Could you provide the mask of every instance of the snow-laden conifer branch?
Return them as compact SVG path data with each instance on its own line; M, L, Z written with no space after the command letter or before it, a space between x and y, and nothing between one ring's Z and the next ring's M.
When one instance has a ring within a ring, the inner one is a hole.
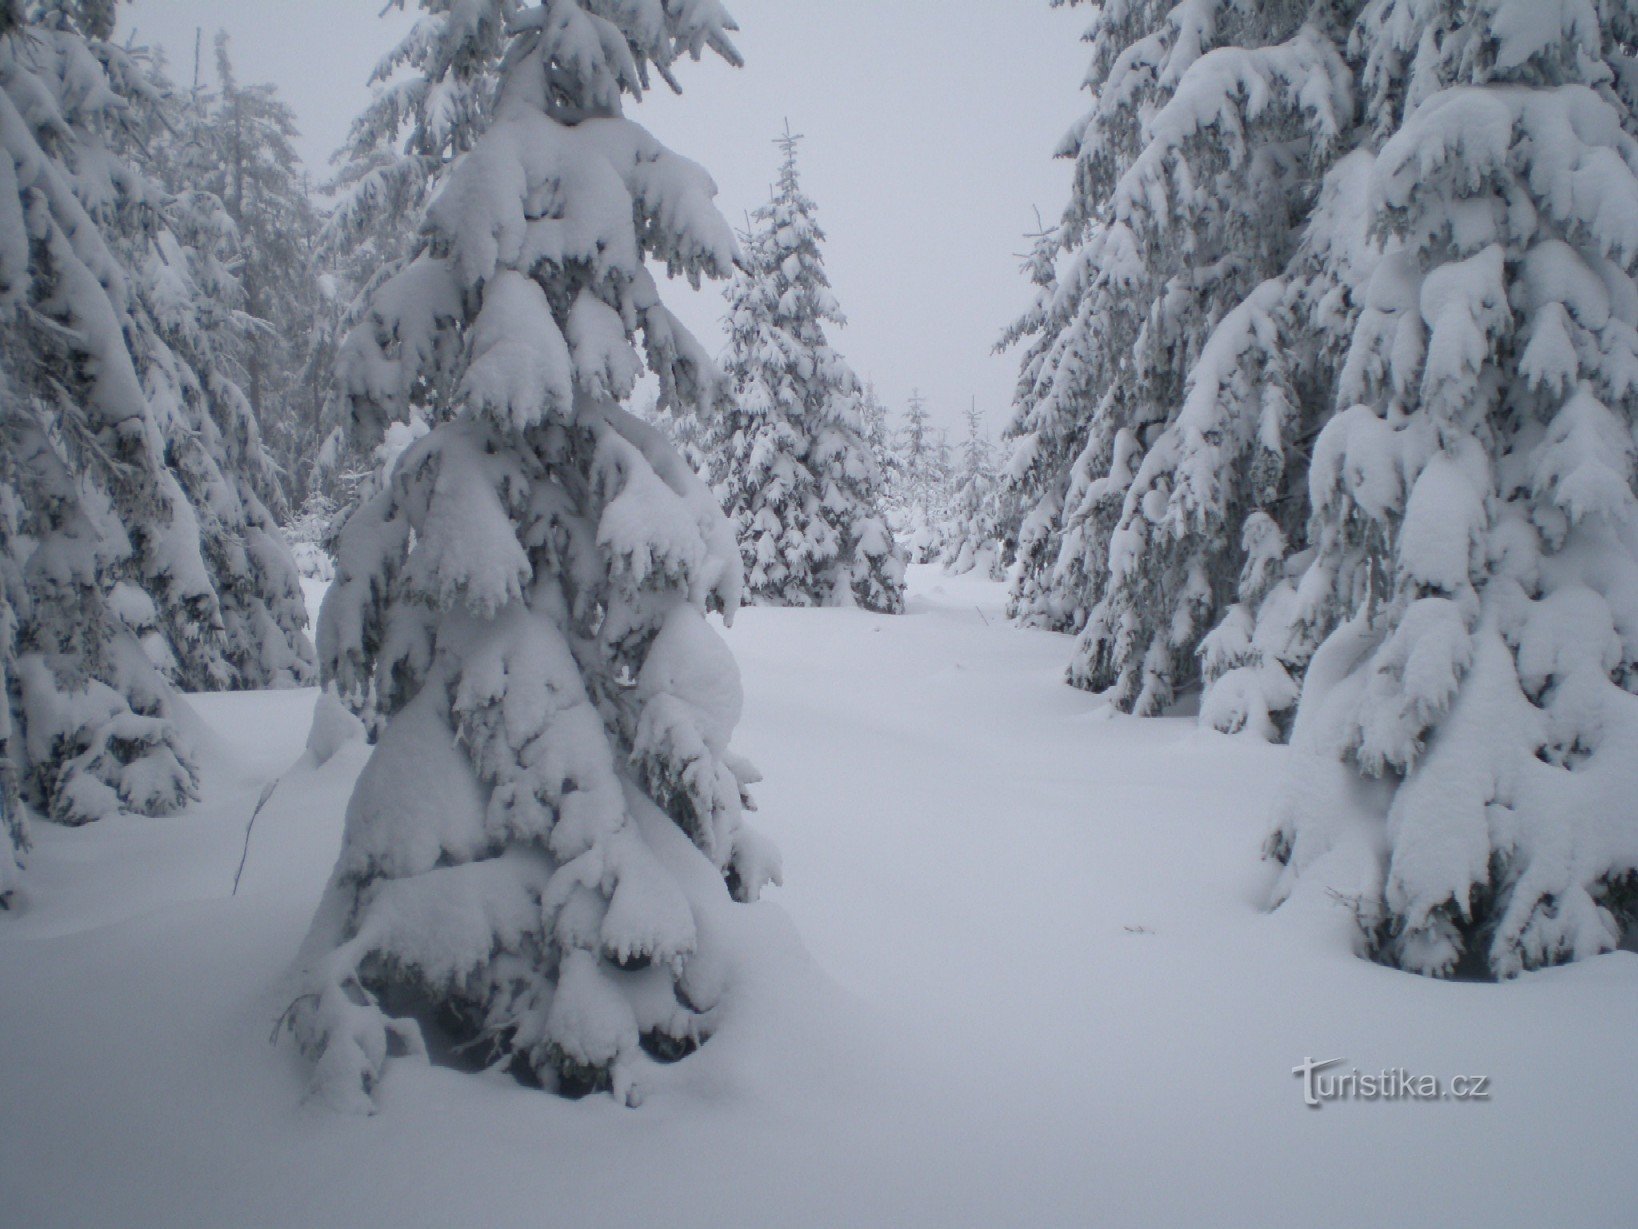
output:
M643 67L726 45L727 18L710 0L561 0L529 9L496 0L454 8L433 2L418 38L455 40L436 57L414 52L425 75L455 64L494 82L493 98L442 138L453 162L433 186L419 246L372 291L342 349L337 377L356 431L425 423L343 525L318 637L325 677L380 733L348 808L343 849L307 943L287 1026L315 1060L315 1093L333 1104L365 1108L391 1054L424 1051L422 1026L435 1024L457 1044L568 1095L606 1089L634 1104L645 1068L686 1055L716 1028L734 966L710 917L779 878L778 854L741 819L755 771L728 747L741 707L737 669L706 613L732 615L742 592L739 549L714 497L658 433L622 408L646 368L669 403L708 413L725 399L721 376L660 300L651 262L688 278L725 276L736 252L708 175L621 115L621 95L643 89Z

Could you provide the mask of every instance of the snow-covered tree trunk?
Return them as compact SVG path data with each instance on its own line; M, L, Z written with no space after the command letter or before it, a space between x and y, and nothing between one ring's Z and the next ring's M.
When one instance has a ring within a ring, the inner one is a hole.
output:
M0 909L7 908L21 886L24 861L31 840L20 788L18 766L24 761L20 748L12 746L16 730L12 715L12 691L17 672L17 635L27 598L22 571L22 552L18 545L24 515L16 477L5 462L0 460ZM5 417L0 416L0 442L10 442ZM5 38L5 10L0 7L0 38ZM15 395L14 390L4 387L4 396Z
M813 201L801 190L796 167L796 137L786 132L780 176L772 199L753 214L740 273L730 286L725 372L733 386L734 405L727 413L702 423L708 472L717 495L738 529L749 599L757 603L802 606L853 605L888 614L902 610L903 558L884 515L882 482L862 414L863 391L855 374L826 338L826 326L844 323L823 266L822 242Z
M739 549L715 499L658 433L622 409L646 361L668 401L698 407L726 395L708 358L660 301L648 259L694 279L728 273L735 248L707 175L622 116L621 94L638 95L683 56L711 51L737 64L727 14L712 0L562 0L527 8L495 0L469 8L468 32L508 21L498 92L455 141L461 152L427 209L424 249L377 289L343 349L339 375L355 418L407 422L412 408L433 426L398 458L383 488L350 515L339 537L338 575L322 610L319 639L325 677L382 729L348 807L342 852L304 950L302 985L286 1021L316 1064L315 1093L333 1104L366 1108L389 1055L444 1039L568 1095L606 1088L632 1102L645 1065L679 1058L710 1037L725 1009L731 968L711 913L778 880L777 856L740 818L754 770L728 748L742 703L735 663L705 615L735 609L741 589ZM490 53L481 37L452 49L465 64Z
M1610 949L1632 919L1638 857L1638 509L1638 142L1629 93L1633 20L1624 8L1579 0L1372 0L1359 27L1371 113L1388 134L1370 178L1372 209L1386 248L1371 278L1342 376L1340 406L1314 446L1312 559L1296 583L1300 621L1328 633L1308 669L1293 736L1298 762L1269 848L1286 865L1275 898L1328 888L1354 897L1370 955L1408 970L1443 976L1472 971L1501 976Z

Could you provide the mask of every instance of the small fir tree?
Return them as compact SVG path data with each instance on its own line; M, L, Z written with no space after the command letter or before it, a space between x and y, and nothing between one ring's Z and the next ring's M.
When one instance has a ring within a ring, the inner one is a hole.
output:
M995 579L1000 579L1004 571L997 478L992 445L983 430L983 417L974 403L966 415L967 432L948 510L950 529L942 560L947 571L958 574L979 570Z
M951 469L947 436L933 425L925 398L918 389L912 389L897 436L896 450L903 491L896 510L897 528L907 547L910 560L921 565L939 559L948 535L945 513L950 491Z
M864 437L880 475L881 504L890 517L902 497L903 476L898 456L892 445L887 408L877 392L874 383L866 381L860 404L860 411Z
M797 138L788 129L778 142L784 157L773 198L753 214L741 271L729 289L729 344L723 365L734 389L734 407L725 417L705 423L709 472L718 497L737 526L751 601L781 605L854 605L890 614L902 610L903 560L884 515L880 472L865 433L860 382L826 337L826 326L844 323L823 267L822 240L814 204L800 188L796 163Z

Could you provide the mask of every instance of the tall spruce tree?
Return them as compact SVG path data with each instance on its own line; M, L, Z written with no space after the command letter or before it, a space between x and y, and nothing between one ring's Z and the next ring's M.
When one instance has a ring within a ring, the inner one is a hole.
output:
M949 477L948 444L941 431L933 426L925 397L917 389L913 389L907 400L903 422L898 431L897 453L903 473L907 502L927 510L937 506Z
M160 605L155 628L163 634L173 657L166 670L187 691L302 685L314 674L313 650L305 634L306 610L293 560L276 522L286 504L279 465L267 446L246 388L254 338L271 326L250 314L244 289L245 243L225 202L204 182L170 177L198 151L173 159L178 135L187 133L189 102L154 65L147 67L145 89L133 92L128 123L133 131L124 152L151 183L152 215L111 229L110 240L132 275L133 309L143 327L133 353L146 392L160 420L170 466L196 514L200 548L214 603L181 620Z
M114 4L6 2L0 5L0 263L0 535L6 705L6 769L0 773L11 884L29 810L71 824L125 811L154 815L178 808L196 789L195 770L174 719L171 678L191 687L259 686L304 680L312 664L294 568L254 484L268 464L222 349L221 298L231 302L238 290L210 251L188 246L193 204L162 191L142 137L167 105L163 82L138 56L111 43Z
M233 224L237 250L236 274L243 291L243 309L256 323L247 331L242 359L244 391L269 450L277 461L288 500L297 507L305 499L313 454L317 447L323 387L312 378L311 348L327 306L317 263L317 242L321 219L310 195L308 178L293 143L298 135L293 112L269 84L242 85L233 68L225 33L216 39L216 88L194 94L189 109L195 117L195 165L181 164L195 187L203 187L219 198Z
M881 474L866 435L860 382L826 335L826 326L844 323L825 272L815 205L799 186L796 143L788 128L777 142L784 157L772 199L751 215L752 230L744 239L743 269L730 286L725 372L734 387L734 407L726 416L705 422L707 467L714 489L738 529L750 601L767 604L806 606L852 605L893 614L903 608L903 558L885 518Z
M1316 402L1304 362L1303 325L1289 314L1290 270L1324 170L1351 133L1355 106L1350 72L1338 48L1346 3L1127 0L1101 6L1091 28L1093 109L1063 145L1078 164L1074 190L1056 238L1069 265L1061 280L1035 275L1050 290L1016 332L1038 338L1026 354L1014 474L1033 481L1046 508L1031 509L1029 548L1014 605L1052 625L1081 628L1068 676L1131 712L1156 713L1196 677L1200 643L1235 592L1244 561L1243 525L1255 510L1298 522L1287 494L1300 484L1304 416Z
M304 950L302 989L285 1019L315 1064L315 1093L336 1104L367 1108L389 1054L424 1047L423 1023L566 1095L606 1088L630 1101L647 1063L677 1059L708 1038L731 1005L722 921L701 922L778 878L776 855L740 819L751 768L727 747L742 704L735 663L705 615L735 609L741 586L740 554L722 509L661 436L623 409L645 364L671 405L722 404L727 394L707 355L660 301L649 260L692 279L730 273L735 247L707 174L622 116L622 95L640 98L655 72L669 82L677 60L709 51L738 64L728 16L714 0L492 0L464 5L408 94L426 98L498 59L498 93L460 113L446 143L454 158L427 207L420 251L376 288L344 347L338 373L351 415L365 428L418 414L433 424L340 530L338 572L319 621L324 676L382 729L348 807L341 854Z
M1283 434L1288 446L1278 469L1272 455L1260 453L1262 503L1245 507L1238 527L1242 562L1230 603L1200 645L1200 667L1205 686L1200 713L1202 722L1226 733L1248 732L1271 740L1288 738L1302 675L1327 626L1306 616L1297 589L1309 535L1308 460L1318 431L1334 412L1337 381L1380 249L1371 235L1369 180L1374 157L1368 148L1355 148L1337 159L1324 176L1295 262L1279 282L1274 313L1262 317L1249 310L1239 317L1251 330L1236 357L1204 388L1227 406L1239 402L1244 417L1237 428L1218 437L1243 440L1264 421L1259 401L1277 406L1294 393ZM1258 372L1282 378L1257 385ZM1222 334L1231 345L1235 336L1226 320ZM1370 141L1356 129L1353 142ZM1228 386L1230 397L1214 391ZM1274 286L1258 293L1272 297Z
M1314 445L1311 558L1295 584L1299 620L1325 637L1308 667L1293 737L1298 756L1270 851L1286 865L1275 899L1320 889L1355 898L1368 953L1421 974L1508 974L1609 949L1638 904L1638 523L1634 519L1638 458L1638 144L1630 73L1636 23L1628 7L1585 0L1371 0L1354 37L1380 145L1369 179L1372 226L1384 243L1351 338L1335 414Z
M1007 455L1002 466L1000 499L1004 512L1004 532L1015 542L1008 591L1007 615L1023 624L1062 632L1079 630L1075 612L1061 605L1053 573L1062 538L1061 517L1085 402L1089 397L1086 366L1079 359L1087 324L1084 313L1088 303L1077 291L1087 274L1086 251L1065 240L1062 226L1037 231L1022 267L1036 289L1030 308L1007 328L995 347L998 353L1021 344L1024 348L1014 392L1014 415L1002 433ZM1060 276L1060 256L1065 266Z

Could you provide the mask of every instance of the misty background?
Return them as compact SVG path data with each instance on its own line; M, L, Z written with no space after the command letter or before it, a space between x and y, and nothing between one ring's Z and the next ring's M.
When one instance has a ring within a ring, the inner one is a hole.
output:
M962 414L974 398L993 437L1008 419L1017 355L991 353L1000 331L1029 301L1031 289L1018 267L1038 218L1053 221L1067 195L1071 164L1050 155L1082 109L1086 53L1078 38L1088 19L1082 10L986 0L729 0L746 66L735 70L712 57L678 70L683 96L673 97L663 85L628 112L672 149L705 165L719 185L718 204L736 229L769 194L779 157L772 142L787 121L801 135L800 172L828 237L826 264L849 326L831 338L863 379L873 381L896 420L913 386L925 394L936 421L958 441ZM196 31L202 31L201 79L214 81L213 38L224 29L241 82L272 82L299 117L302 154L316 184L330 177L330 157L368 99L371 69L411 26L418 9L366 0L137 0L121 8L121 36L162 49L180 86L193 80ZM714 353L724 344L721 287L672 282L665 299Z

